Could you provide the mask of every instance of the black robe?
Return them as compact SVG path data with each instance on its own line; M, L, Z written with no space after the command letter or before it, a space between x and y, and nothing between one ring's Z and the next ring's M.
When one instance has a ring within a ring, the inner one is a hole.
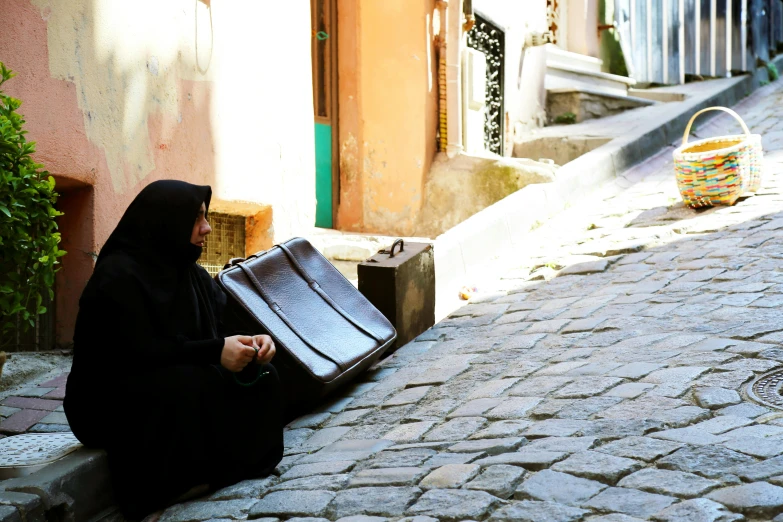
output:
M74 434L84 445L107 449L116 499L126 517L138 518L164 506L196 485L208 484L214 488L270 473L283 456L281 392L276 372L270 364L262 368L252 362L242 373L242 381L248 381L261 370L270 372L252 386L241 387L219 363L225 336L219 319L226 297L205 270L195 263L202 249L190 243L190 237L201 203L210 204L211 188L168 180L151 183L135 198L101 251L95 270L80 299L74 341L74 359L66 390L64 409Z

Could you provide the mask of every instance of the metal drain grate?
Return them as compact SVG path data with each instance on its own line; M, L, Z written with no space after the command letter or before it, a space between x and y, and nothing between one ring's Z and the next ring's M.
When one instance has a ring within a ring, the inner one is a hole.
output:
M783 395L781 395L781 386L783 383L783 368L779 368L763 375L752 381L746 390L750 398L755 401L766 406L780 410L783 410Z
M47 434L26 434L0 439L0 479L24 476L32 473L80 448L81 444L72 433L49 433Z

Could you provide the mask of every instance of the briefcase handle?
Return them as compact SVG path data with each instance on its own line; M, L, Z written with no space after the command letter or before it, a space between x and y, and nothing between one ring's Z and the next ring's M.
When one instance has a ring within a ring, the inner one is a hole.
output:
M405 251L404 250L404 242L401 238L394 241L390 249L389 256L391 258L393 258L395 254L394 255L394 250L395 246L400 245L399 252L397 253Z

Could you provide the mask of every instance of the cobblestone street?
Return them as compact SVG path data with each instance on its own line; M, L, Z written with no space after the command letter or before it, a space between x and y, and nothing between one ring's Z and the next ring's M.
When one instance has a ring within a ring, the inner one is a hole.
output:
M682 206L672 174L671 147L628 173L582 208L572 208L531 233L530 247L516 268L464 307L378 365L361 381L316 412L296 420L286 431L286 456L275 477L243 482L199 501L170 508L160 520L180 522L214 518L368 520L479 520L632 522L637 520L688 521L783 520L783 474L783 413L750 401L744 387L756 377L783 365L783 269L783 189L778 175L783 161L783 89L777 85L763 88L736 107L753 131L764 135L766 162L764 185L759 194L730 207L695 212ZM737 123L723 115L697 130L699 136L733 133Z

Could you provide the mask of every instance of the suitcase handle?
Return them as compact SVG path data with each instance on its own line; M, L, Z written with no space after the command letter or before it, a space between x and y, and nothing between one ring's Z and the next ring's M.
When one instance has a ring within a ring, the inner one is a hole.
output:
M298 261L288 247L283 244L279 244L278 247L282 250L294 267L300 274L314 291L336 311L357 328L376 341L381 344L385 342L383 338L368 328L364 326L355 319L328 295L313 278L309 275L305 269Z
M395 246L399 245L400 247L399 252L403 252L404 250L404 243L403 239L398 239L393 242L393 243L390 249L389 254L389 258L393 258L395 254L394 255L394 250Z

